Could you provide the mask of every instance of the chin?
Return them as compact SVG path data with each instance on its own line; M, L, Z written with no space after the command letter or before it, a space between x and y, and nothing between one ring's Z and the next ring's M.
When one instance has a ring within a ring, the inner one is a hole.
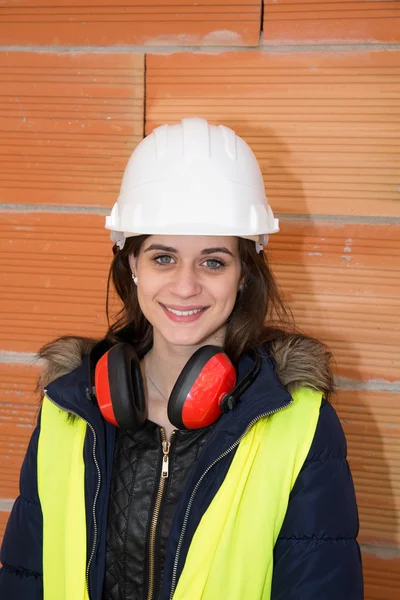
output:
M166 341L171 345L182 346L200 346L208 344L222 345L222 340L218 341L219 335L218 335L222 328L221 326L216 329L197 331L177 331L167 331L161 332Z
M172 345L179 346L196 346L201 345L204 339L204 336L194 335L164 335L167 342Z

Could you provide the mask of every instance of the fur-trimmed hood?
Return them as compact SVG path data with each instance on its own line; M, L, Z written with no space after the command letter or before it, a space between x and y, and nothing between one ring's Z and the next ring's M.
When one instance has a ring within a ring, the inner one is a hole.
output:
M291 394L295 389L304 387L323 392L326 399L334 390L334 383L331 367L332 355L325 345L314 339L301 334L284 334L268 345L268 352L275 364L276 373L281 383ZM46 345L39 351L38 356L44 363L44 367L39 378L37 390L42 393L44 388L51 382L64 375L69 373L81 365L83 356L89 354L91 350L98 341L90 338L66 336L58 339Z

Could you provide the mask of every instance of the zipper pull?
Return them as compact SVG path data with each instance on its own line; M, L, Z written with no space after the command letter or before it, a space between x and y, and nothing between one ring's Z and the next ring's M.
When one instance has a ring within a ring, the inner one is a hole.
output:
M169 458L170 442L168 441L164 441L162 442L163 454L162 473L161 475L163 479L167 478L169 474Z

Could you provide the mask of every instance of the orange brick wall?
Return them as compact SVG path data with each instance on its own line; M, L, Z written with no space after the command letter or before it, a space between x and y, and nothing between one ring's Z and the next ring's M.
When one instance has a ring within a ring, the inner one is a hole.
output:
M281 234L271 237L269 251L278 279L301 328L326 340L336 355L339 391L334 401L348 438L349 454L359 502L367 600L395 600L400 586L400 381L399 369L400 315L400 1L263 0L187 0L111 3L105 0L44 0L38 5L25 0L2 0L0 12L0 243L1 247L0 378L0 537L18 490L19 469L37 415L38 401L33 391L39 367L31 363L39 346L61 333L99 335L105 330L104 298L111 248L107 232L103 229L104 217L116 198L124 166L135 145L158 124L178 122L182 116L201 116L231 126L251 144L261 165L271 206L281 219Z

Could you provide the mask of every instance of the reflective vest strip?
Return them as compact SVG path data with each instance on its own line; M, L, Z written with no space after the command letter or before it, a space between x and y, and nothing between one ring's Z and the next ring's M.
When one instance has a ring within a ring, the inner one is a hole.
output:
M41 416L41 427L38 445L38 488L43 517L43 572L44 600L89 600L86 585L86 545L85 472L83 450L87 424L78 417L71 421L66 412L60 409L45 397L43 402Z

